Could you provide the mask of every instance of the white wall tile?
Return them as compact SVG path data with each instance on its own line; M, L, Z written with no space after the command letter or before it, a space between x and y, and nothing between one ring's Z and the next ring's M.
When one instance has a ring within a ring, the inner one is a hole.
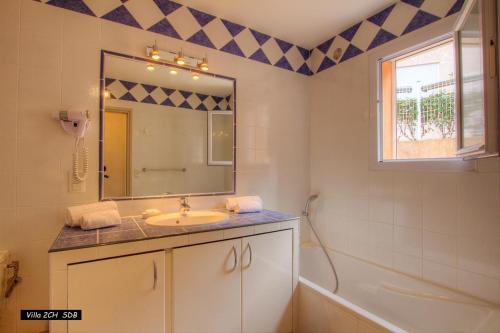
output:
M500 237L500 174L498 173L476 173L461 175L459 185L459 207L458 230L459 234L466 237L496 234Z
M410 173L397 173L394 177L394 196L395 200L394 215L394 220L396 225L421 229L422 227L422 178L420 174Z
M424 176L423 199L423 228L426 230L451 234L457 233L458 187L458 176L452 173L440 173L438 174L428 174Z
M0 175L0 184L2 184L2 188L0 191L0 209L5 208L10 208L15 207L16 203L17 189L16 184L16 180L12 172L2 172Z
M449 235L424 231L423 236L423 258L434 262L447 265L456 267L457 261L457 243L456 236L451 236Z
M423 278L430 281L452 288L457 288L457 270L449 266L444 265L424 260L423 263Z
M486 275L500 280L500 238L493 234L488 236L476 237L458 237L458 268Z
M399 253L416 257L422 257L423 240L422 235L422 230L415 229L397 226L395 226L394 231L394 251Z
M393 226L384 223L370 222L369 227L369 232L370 246L377 247L392 250L393 248Z
M393 255L394 265L394 269L413 276L420 278L422 278L422 266L423 261L421 257L417 257L409 256L404 254L394 253Z

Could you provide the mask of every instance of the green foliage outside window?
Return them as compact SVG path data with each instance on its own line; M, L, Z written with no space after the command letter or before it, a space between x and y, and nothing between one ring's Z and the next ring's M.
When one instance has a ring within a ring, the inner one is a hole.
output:
M428 132L435 131L440 135L442 139L451 138L455 132L455 98L454 93L442 92L420 98L420 105L421 129L418 128L418 102L416 98L405 98L397 99L396 105L397 131L398 138L403 137L411 141L418 141L418 130L422 139Z

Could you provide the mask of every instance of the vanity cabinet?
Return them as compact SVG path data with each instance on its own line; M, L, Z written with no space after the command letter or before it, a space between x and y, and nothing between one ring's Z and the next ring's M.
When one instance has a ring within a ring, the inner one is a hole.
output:
M50 321L50 333L133 333L190 333L203 332L232 333L290 333L296 326L297 297L299 246L299 219L280 221L200 232L59 251L50 253L50 309L82 310L82 320L67 321L57 320Z
M292 331L292 310L293 274L292 253L293 236L292 229L236 239L173 249L172 287L173 307L173 333L218 332L222 333L247 332L280 332L287 333Z
M165 329L165 251L156 252L68 265L68 309L82 309L82 320L74 321L68 321L68 333L108 333L112 332L129 333L143 332L148 333L163 333Z

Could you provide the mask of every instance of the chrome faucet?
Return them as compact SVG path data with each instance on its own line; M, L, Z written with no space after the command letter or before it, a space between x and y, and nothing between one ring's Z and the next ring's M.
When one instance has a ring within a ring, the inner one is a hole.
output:
M180 213L182 216L186 216L188 212L189 212L191 208L186 197L181 197L179 201L180 203Z

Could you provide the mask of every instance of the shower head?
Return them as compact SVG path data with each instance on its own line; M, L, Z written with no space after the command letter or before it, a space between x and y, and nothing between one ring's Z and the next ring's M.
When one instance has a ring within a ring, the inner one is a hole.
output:
M302 213L305 216L309 216L309 211L311 202L315 200L319 197L319 194L313 194L309 196L306 202L304 209Z

